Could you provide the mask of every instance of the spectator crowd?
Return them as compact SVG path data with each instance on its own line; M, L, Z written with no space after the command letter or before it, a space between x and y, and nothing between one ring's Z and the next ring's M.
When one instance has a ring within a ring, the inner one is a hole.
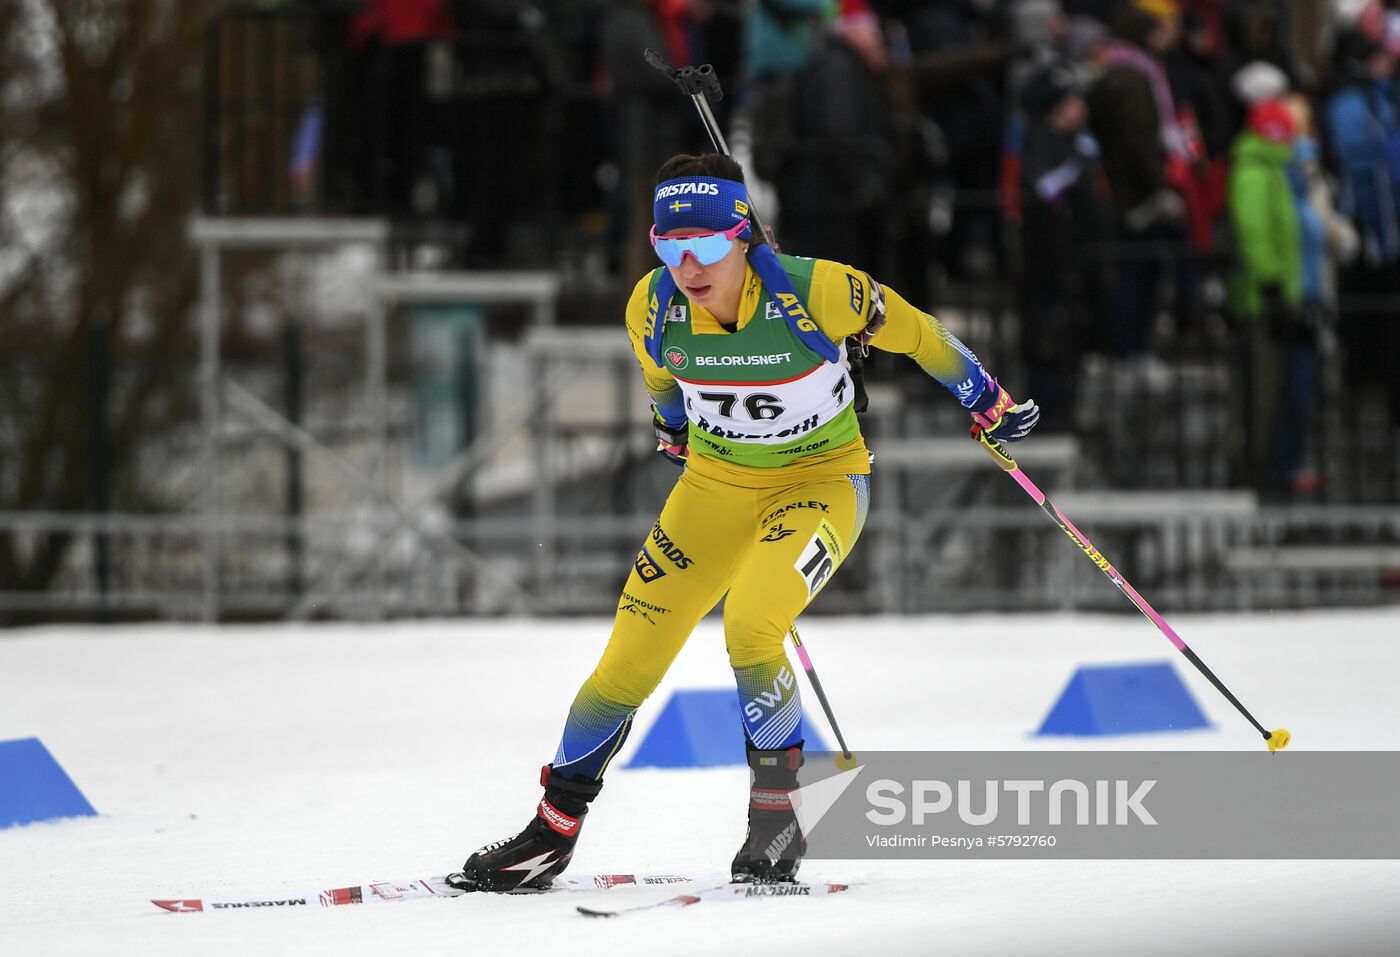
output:
M740 156L772 191L765 201L785 246L796 252L847 261L882 276L933 308L947 282L996 283L1002 274L1018 275L1019 336L1029 392L1041 401L1051 426L1071 427L1084 354L1100 353L1118 362L1229 347L1235 371L1231 460L1236 480L1277 496L1307 496L1321 481L1305 439L1318 404L1322 365L1332 368L1341 408L1376 410L1387 443L1400 423L1400 101L1394 67L1400 48L1400 3L1375 0L946 0L758 0L743 6L742 84L730 120ZM719 59L705 41L720 4L663 0L645 4L677 63Z
M1383 447L1393 447L1400 422L1400 98L1394 66L1400 51L1400 0L605 0L553 6L520 0L359 0L354 42L401 45L511 26L535 39L519 48L546 62L539 76L591 110L571 108L569 182L570 213L597 223L593 244L607 250L597 269L624 283L655 264L646 243L651 177L667 155L708 147L696 117L639 52L653 46L678 65L714 63L729 93L717 109L759 205L787 251L848 262L888 281L912 300L936 310L955 289L1000 289L1014 275L1024 391L1040 400L1049 428L1075 429L1089 354L1124 368L1205 353L1232 357L1231 462L1233 480L1285 498L1309 495L1323 481L1308 441L1322 394ZM488 138L478 208L506 195L509 175L524 168ZM432 57L416 54L409 70L429 76ZM497 226L523 218L507 204ZM407 175L400 193L422 195Z

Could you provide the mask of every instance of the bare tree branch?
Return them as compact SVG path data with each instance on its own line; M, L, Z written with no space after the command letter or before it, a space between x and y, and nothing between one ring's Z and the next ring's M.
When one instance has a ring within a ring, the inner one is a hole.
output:
M3 450L12 481L0 482L0 509L78 510L89 507L94 467L88 411L94 323L106 323L115 358L141 356L122 365L122 388L111 393L109 466L115 483L148 441L166 427L151 410L176 407L169 367L187 348L197 277L184 230L198 197L199 88L203 30L216 0L39 0L37 20L14 4L0 3L0 50L9 50L19 32L46 23L53 33L36 38L52 50L61 81L51 98L32 97L0 114L0 139L13 155L48 160L49 180L29 188L58 189L68 197L64 222L49 224L52 249L33 250L34 259L60 257L61 268L35 268L0 292L0 315L6 322L0 357L44 358L29 364L23 381L9 385L25 397L23 414L0 409L17 441ZM61 569L72 540L66 535L49 535L23 555L11 538L0 533L0 588L43 589ZM9 58L0 58L0 89L17 74ZM132 338L132 319L140 309L140 341Z

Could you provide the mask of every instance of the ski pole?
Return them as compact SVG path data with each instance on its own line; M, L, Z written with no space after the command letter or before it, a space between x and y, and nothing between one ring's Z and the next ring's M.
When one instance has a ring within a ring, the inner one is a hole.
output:
M973 425L970 433L994 459L1108 578L1216 688L1253 726L1263 737L1270 753L1285 748L1292 739L1287 729L1266 730L1228 688L1194 652L1175 631L1074 525L1024 473L1002 445L989 437L980 425Z
M718 75L711 64L704 64L698 67L689 66L677 68L656 50L647 47L644 51L644 57L649 64L672 80L693 102L709 137L716 150L726 156L732 157L728 144L710 106L710 101L719 102L724 98ZM773 234L762 222L756 209L750 200L748 214L753 227L752 232L754 243L767 242L776 251L778 247Z
M709 104L711 96L717 103L724 98L717 73L711 64L704 64L698 67L687 66L678 69L657 51L648 47L644 51L644 57L650 65L667 75L684 93L692 98L715 148L726 155L730 155L729 149Z
M827 719L836 737L842 752L841 758L836 761L837 767L845 771L856 766L855 758L847 746L826 695L809 656L800 638L794 623L790 628L792 639L802 665L823 709Z

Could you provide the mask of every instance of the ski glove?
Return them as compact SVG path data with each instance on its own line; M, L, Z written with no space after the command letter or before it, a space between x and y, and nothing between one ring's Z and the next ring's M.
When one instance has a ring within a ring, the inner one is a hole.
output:
M670 426L659 414L654 412L653 425L658 441L657 453L669 461L684 469L688 453L688 434L689 422L685 420L677 427Z
M1040 411L1033 399L1017 404L995 380L987 375L985 390L974 407L970 410L973 420L993 439L1000 442L1013 442L1025 438L1036 425L1040 416Z

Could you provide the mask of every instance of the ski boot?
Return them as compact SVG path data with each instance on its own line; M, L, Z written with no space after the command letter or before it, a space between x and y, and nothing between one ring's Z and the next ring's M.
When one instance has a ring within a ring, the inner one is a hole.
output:
M807 844L792 806L790 795L798 787L797 772L804 762L801 742L787 750L760 750L749 747L748 760L752 770L747 835L731 866L732 881L747 883L785 883L794 881Z
M555 772L549 764L541 768L541 784L545 789L535 817L519 835L483 846L466 860L461 872L449 875L446 880L449 885L463 891L507 892L548 888L554 877L566 868L571 858L588 804L600 792L602 781L572 781Z

